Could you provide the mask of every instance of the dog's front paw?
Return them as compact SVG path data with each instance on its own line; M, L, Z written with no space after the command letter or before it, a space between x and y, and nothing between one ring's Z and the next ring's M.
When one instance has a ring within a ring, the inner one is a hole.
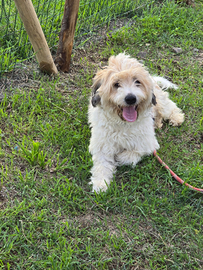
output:
M94 192L98 193L103 191L104 193L108 188L108 187L105 181L101 181L95 182L92 181L88 183L91 185L92 185L92 192L96 191Z
M125 150L114 157L116 158L115 159L119 166L120 165L132 165L134 167L138 162L141 158L141 155L136 151L129 151Z
M125 165L129 163L129 157L128 159L129 152L127 150L123 150L123 151L119 153L116 155L115 156L115 160L118 166L119 165L124 165L125 163Z

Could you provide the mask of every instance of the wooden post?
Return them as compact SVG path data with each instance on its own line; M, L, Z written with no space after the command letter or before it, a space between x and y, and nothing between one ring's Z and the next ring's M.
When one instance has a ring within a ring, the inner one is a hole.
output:
M59 36L59 43L56 56L55 62L58 66L58 68L64 72L68 72L69 70L73 45L74 39L75 28L77 20L79 7L79 0L66 0L65 5L64 12L61 29Z
M55 74L57 73L57 69L55 65L46 40L40 24L35 11L31 0L14 0L20 16L23 22L24 26L26 30L33 47L37 59L41 70L49 73L49 74L53 73Z

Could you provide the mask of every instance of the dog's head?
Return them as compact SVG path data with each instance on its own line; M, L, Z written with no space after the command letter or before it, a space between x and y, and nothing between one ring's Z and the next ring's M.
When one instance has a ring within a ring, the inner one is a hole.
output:
M153 104L155 105L156 101L155 97L153 93L153 82L147 70L143 66L143 65L136 60L124 54L119 54L119 55L110 57L109 61L109 65L102 70L98 71L94 79L92 94L92 103L93 107L100 106L105 110L107 110L116 114L124 121L133 122L137 119L138 115L148 108Z

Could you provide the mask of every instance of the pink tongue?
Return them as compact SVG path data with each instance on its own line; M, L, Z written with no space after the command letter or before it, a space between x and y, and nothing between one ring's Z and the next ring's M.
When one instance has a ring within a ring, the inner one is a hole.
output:
M136 111L134 106L131 106L127 107L123 107L123 117L126 121L130 122L134 122L137 118L137 111Z

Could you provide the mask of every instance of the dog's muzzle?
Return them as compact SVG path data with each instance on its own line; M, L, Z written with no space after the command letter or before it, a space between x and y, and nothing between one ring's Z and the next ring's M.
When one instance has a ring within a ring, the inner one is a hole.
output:
M127 106L122 107L122 118L128 122L134 122L137 118L138 114L137 112L137 108L136 104L137 100L136 96L132 94L128 94L125 98L125 102Z

